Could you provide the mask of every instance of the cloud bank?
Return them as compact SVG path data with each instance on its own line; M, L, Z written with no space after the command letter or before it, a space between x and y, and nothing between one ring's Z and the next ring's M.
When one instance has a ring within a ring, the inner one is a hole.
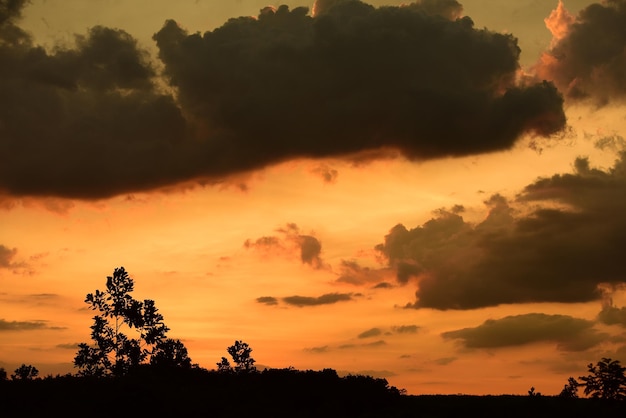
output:
M398 282L406 283L414 277L417 283L416 301L408 306L414 308L471 309L502 304L540 302L585 302L602 299L601 286L623 286L626 282L623 272L622 249L626 247L626 163L626 152L622 152L612 168L605 171L592 168L586 158L576 159L574 172L540 179L527 186L517 198L516 206L498 194L485 202L489 209L488 217L476 225L463 220L463 207L439 211L438 215L421 226L409 229L400 224L392 228L384 242L376 247L389 260L389 266L396 269ZM523 211L524 203L533 203L532 207Z
M469 17L460 18L461 8L456 1L437 2L425 0L401 7L376 7L354 0L317 2L315 17L305 8L264 8L256 18L244 17L232 19L213 31L191 34L171 19L154 35L164 75L131 35L120 28L93 27L85 35L77 35L74 46L47 51L33 43L32 38L19 27L20 12L26 1L0 1L0 8L0 182L0 194L15 196L48 196L93 199L172 185L191 180L213 181L294 158L342 157L367 152L370 157L391 148L414 160L474 154L510 148L523 134L549 135L562 129L565 123L561 96L551 83L517 84L519 50L515 37L475 28Z
M590 99L599 104L605 104L612 100L623 101L626 96L626 76L624 70L626 66L626 33L623 29L626 25L626 0L608 0L589 5L576 16L571 15L565 8L562 2L545 22L553 34L553 44L549 51L544 53L536 69L539 76L552 80L567 97L573 100Z

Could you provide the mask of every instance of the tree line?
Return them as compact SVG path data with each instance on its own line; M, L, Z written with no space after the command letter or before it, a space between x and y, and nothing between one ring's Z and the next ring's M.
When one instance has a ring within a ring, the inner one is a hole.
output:
M74 361L78 377L120 377L145 367L161 370L184 370L201 369L197 364L193 364L186 348L180 340L167 337L168 329L153 300L147 299L140 301L130 295L134 289L134 282L124 268L114 268L113 274L107 277L105 289L87 294L85 301L91 309L98 312L91 327L91 344L80 342ZM596 363L587 364L588 374L578 378L570 377L558 396L562 398L579 398L578 391L581 386L586 397L610 400L626 400L626 368L617 360L603 358ZM222 375L260 374L255 366L255 359L251 356L252 348L245 342L237 340L227 350L233 364L224 356L216 364L218 373ZM25 381L38 379L39 370L31 365L22 364L11 376L12 380ZM371 379L393 392L403 393L393 387L389 388L386 379ZM8 380L6 369L0 368L0 381ZM528 392L529 396L542 396L533 386ZM290 368L282 373L296 371Z

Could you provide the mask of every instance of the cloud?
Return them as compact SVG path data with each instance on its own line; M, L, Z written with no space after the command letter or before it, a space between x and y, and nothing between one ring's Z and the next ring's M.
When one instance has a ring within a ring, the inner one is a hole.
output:
M434 364L435 363L438 365L444 366L450 364L458 359L457 357L442 357L444 358L439 358L434 360Z
M295 295L282 298L283 302L292 305L300 307L311 306L317 306L322 305L333 304L338 302L347 301L353 300L351 294L339 293L329 293L316 297L312 297Z
M321 257L322 246L320 241L312 235L302 234L298 226L293 223L289 223L284 227L276 229L283 236L265 236L253 241L249 239L244 242L244 247L248 249L255 249L272 253L275 252L298 252L302 263L308 264L317 269L325 268L326 266Z
M557 349L564 351L583 351L600 343L606 336L593 329L593 321L571 317L566 315L549 315L538 313L533 313L524 315L510 316L495 320L491 318L475 328L467 328L446 332L441 335L446 339L459 340L465 348L496 348L516 346L534 343L547 342L557 343Z
M325 346L316 347L306 348L305 351L316 353L325 353L329 351L329 348L326 344Z
M338 282L347 283L355 285L361 285L369 283L377 283L376 287L385 287L382 281L390 275L390 271L383 269L377 269L360 266L356 260L341 260L339 275Z
M605 284L616 286L626 283L623 270L621 249L626 247L626 168L626 153L621 153L614 166L606 171L591 168L588 159L580 158L575 161L573 173L541 178L524 188L514 203L496 194L485 202L489 210L487 217L476 225L466 222L458 209L437 211L436 216L421 226L411 229L399 224L391 229L384 242L376 247L389 261L390 266L398 269L398 279L402 284L414 277L418 285L415 302L407 307L445 309L470 309L509 303L552 302L572 303L599 300L603 297L599 286Z
M34 271L31 266L31 264L24 261L15 261L18 250L15 248L10 248L4 245L0 244L0 269L6 269L10 271L15 274L21 274L30 275L34 273ZM44 257L46 254L39 254L30 257L30 261L36 261L40 258Z
M325 164L321 164L311 170L311 172L321 177L325 183L335 183L337 180L339 174L337 170Z
M50 327L46 325L46 321L7 321L3 319L0 319L0 332L19 331L30 331L44 329L61 329L54 327Z
M365 331L361 333L356 337L360 339L361 339L374 337L382 334L382 331L378 328L372 328L370 329Z
M598 321L604 324L611 325L621 325L622 327L626 327L626 307L618 308L611 305L605 305L601 311L598 315Z
M79 343L63 343L65 344L60 344L56 345L56 348L72 350L77 350L79 346Z
M209 184L294 158L352 158L356 155L388 156L392 150L414 160L475 154L510 148L524 134L552 135L566 125L561 96L550 83L517 84L519 49L513 36L475 28L469 17L460 18L459 2L430 0L400 7L374 7L358 1L318 2L315 18L304 8L264 8L257 17L233 18L212 31L191 34L171 19L154 35L160 62L152 62L147 51L140 49L135 38L122 29L97 26L76 37L73 45L45 50L17 25L24 1L4 2L0 24L0 91L0 194L16 197L32 196L95 199L192 182Z
M17 249L15 248L12 249L0 244L0 268L10 268L15 265L12 261L17 253Z
M397 333L402 334L417 333L420 328L419 326L415 325L404 325L400 326L396 326L392 327L393 331Z
M268 296L262 296L264 297L259 297L255 300L259 303L264 304L269 306L278 304L278 300L274 297Z
M535 70L541 77L551 80L572 100L592 98L596 103L602 104L614 99L623 100L626 96L626 80L623 69L626 65L626 34L623 29L626 25L626 0L607 0L600 3L594 3L581 10L575 18L565 10L562 1L546 21L548 28L552 31L554 39L551 48L543 54Z

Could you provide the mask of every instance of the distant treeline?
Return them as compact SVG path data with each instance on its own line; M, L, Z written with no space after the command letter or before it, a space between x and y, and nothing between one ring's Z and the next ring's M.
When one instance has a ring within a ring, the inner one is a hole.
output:
M557 417L626 416L626 402L598 399L575 399L553 396L451 396L440 395L414 396L405 395L382 379L359 375L340 376L332 369L299 371L295 369L271 369L250 373L226 373L197 368L185 369L160 367L147 365L141 366L124 376L100 378L68 375L29 380L8 380L0 382L0 415L6 416L54 416L95 418L100 417L152 416L201 417L362 417L419 418L464 417Z

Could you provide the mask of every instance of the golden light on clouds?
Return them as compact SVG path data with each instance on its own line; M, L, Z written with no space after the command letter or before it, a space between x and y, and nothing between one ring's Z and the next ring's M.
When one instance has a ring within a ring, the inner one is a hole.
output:
M246 340L261 367L327 368L382 377L410 393L525 394L532 385L545 394L557 394L570 376L581 375L587 364L605 356L624 359L622 310L626 303L620 252L626 242L623 211L626 207L624 90L619 79L626 40L615 36L616 21L626 24L624 3L560 2L550 5L529 1L515 3L464 1L373 2L325 1L268 5L260 1L218 2L209 1L121 5L49 0L0 11L0 54L8 58L0 73L0 181L0 366L10 371L22 363L35 364L43 374L71 372L78 342L88 341L93 313L83 301L86 294L102 287L114 268L124 266L135 281L134 298L154 300L174 338L182 339L194 363L212 370L234 340ZM585 61L589 45L578 36L589 32L595 40L610 39L605 60Z

